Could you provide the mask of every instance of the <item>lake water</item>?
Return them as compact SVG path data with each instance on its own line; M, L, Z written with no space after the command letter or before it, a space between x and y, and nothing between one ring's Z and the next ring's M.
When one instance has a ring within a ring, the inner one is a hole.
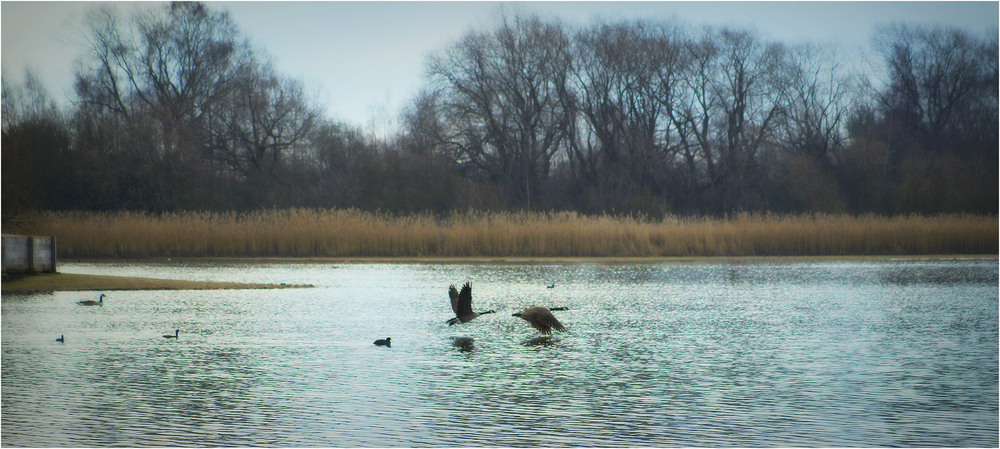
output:
M409 446L998 446L998 263L990 259L947 261L714 261L657 263L389 264L63 264L63 272L224 281L313 284L310 289L107 292L103 307L81 307L76 301L96 298L101 291L2 296L2 446ZM473 308L498 311L449 328L448 284L473 283ZM533 305L569 307L555 314L568 330L547 340L512 313ZM372 341L391 336L392 348L376 347ZM177 341L161 338L180 329Z

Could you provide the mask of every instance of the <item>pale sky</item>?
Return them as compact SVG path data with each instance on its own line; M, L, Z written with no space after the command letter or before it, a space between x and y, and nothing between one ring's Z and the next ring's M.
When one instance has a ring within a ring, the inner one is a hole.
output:
M395 117L427 82L425 76L428 56L449 47L472 29L486 30L503 8L515 8L547 18L557 18L569 25L586 25L593 19L678 19L687 26L724 25L753 28L766 37L791 43L836 43L843 53L860 54L867 49L876 26L891 23L939 24L964 28L976 33L996 33L1000 11L997 2L705 2L657 1L627 2L570 1L552 2L268 2L208 2L212 10L228 10L242 33L273 58L280 73L301 80L329 117L356 125L380 127ZM0 6L0 64L9 81L20 82L28 66L45 81L50 97L64 103L73 97L72 85L74 65L83 55L81 17L98 2L27 2L1 1ZM127 12L135 3L115 2L116 6Z

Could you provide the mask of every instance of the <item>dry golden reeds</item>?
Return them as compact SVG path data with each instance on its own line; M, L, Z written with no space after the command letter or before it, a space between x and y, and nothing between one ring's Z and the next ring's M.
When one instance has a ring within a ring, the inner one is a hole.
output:
M973 215L903 216L796 215L744 214L723 219L668 217L660 221L630 217L586 216L571 212L533 213L457 212L442 218L428 214L396 215L349 210L290 209L244 213L186 213L152 214L132 212L102 213L43 213L39 227L32 233L57 236L60 257L79 258L214 257L633 257L966 254L996 254L998 249L998 217Z

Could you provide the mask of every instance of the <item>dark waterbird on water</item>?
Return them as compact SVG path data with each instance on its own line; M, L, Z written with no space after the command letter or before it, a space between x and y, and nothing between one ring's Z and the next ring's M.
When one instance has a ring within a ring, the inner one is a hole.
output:
M170 334L164 335L163 334L163 338L172 339L178 339L179 337L179 330L175 330L175 334L173 335L168 335Z
M456 317L447 321L449 325L468 322L483 314L496 313L492 310L481 312L473 312L471 304L472 299L471 286L468 282L464 284L460 294L454 285L449 286L449 295L451 300L451 304Z
M61 336L58 338L54 340L57 342L64 343L64 336L62 333Z
M105 296L105 294L101 294L98 301L88 300L78 301L79 306L80 305L89 306L103 306L103 299Z
M389 337L384 338L386 339L375 340L374 345L379 346L391 347L391 338Z
M566 310L565 306L550 309L543 306L536 306L530 307L520 312L512 314L512 316L517 316L527 321L531 326L535 328L540 332L547 335L551 333L553 329L559 331L565 331L564 327L550 311Z

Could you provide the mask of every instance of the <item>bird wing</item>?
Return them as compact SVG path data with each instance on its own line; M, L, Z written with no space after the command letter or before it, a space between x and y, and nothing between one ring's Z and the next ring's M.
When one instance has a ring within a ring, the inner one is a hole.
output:
M473 315L473 312L471 304L472 299L471 286L468 282L464 284L458 297L457 307L456 312L458 316L463 317Z
M564 327L546 307L532 307L525 311L522 315L533 327L544 334L550 334L553 329L560 331L565 331Z
M550 313L546 318L546 324L553 329L561 332L565 331L565 327L555 318L555 316Z
M458 301L459 303L459 295L458 291L454 285L449 286L449 295L453 311L456 315L456 316L460 315L459 310Z
M540 322L536 321L530 321L529 324L540 332L547 335L552 333L551 332L551 328Z

